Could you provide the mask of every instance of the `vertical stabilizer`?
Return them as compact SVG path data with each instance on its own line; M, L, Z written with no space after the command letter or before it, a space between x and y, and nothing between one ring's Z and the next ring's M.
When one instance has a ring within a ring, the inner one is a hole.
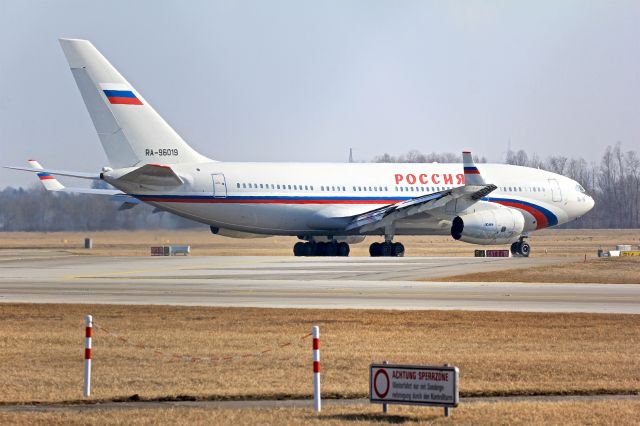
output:
M119 168L154 163L174 164L207 161L207 159L191 148L162 118L88 40L60 39L60 43L109 161L114 168Z
M37 173L38 178L44 187L47 191L59 191L65 188L54 176L49 173L44 171L41 165L38 161L34 160L28 160L28 164L34 169L43 170L42 172Z

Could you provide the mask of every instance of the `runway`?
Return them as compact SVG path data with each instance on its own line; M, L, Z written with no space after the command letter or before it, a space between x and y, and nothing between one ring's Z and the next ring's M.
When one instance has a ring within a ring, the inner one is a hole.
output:
M305 258L283 257L111 257L67 255L63 252L35 251L0 252L0 302L53 303L152 304L205 306L302 308L441 309L512 311L620 313L640 313L640 285L477 283L423 282L415 280L482 271L499 270L568 262L559 258L495 259L458 257L438 258Z

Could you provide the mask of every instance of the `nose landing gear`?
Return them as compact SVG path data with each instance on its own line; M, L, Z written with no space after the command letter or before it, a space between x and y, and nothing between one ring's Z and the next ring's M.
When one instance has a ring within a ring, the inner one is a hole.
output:
M531 249L530 245L524 240L527 236L521 236L519 240L511 245L511 254L514 256L525 257L529 257Z

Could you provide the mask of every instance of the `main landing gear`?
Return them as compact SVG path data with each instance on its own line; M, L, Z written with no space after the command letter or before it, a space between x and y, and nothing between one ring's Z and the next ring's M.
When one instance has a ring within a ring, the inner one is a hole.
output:
M380 243L376 242L371 244L369 248L369 252L371 257L400 257L404 256L405 249L403 244L398 242L394 243L390 241L385 241L384 243Z
M314 256L328 256L333 257L338 256L345 257L349 255L350 251L349 243L343 242L338 242L334 240L329 242L317 242L313 241L307 242L297 242L294 246L293 250L295 256L305 256L309 257Z
M529 257L531 249L530 245L523 240L528 237L522 235L519 240L511 245L511 254L514 256Z

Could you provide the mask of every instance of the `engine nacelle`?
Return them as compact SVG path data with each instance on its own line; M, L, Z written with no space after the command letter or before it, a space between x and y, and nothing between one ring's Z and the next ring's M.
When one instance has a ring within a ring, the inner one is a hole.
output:
M451 234L454 239L466 242L483 245L512 243L517 241L524 229L525 222L524 216L517 210L508 207L480 211L466 215L458 216L452 221Z

